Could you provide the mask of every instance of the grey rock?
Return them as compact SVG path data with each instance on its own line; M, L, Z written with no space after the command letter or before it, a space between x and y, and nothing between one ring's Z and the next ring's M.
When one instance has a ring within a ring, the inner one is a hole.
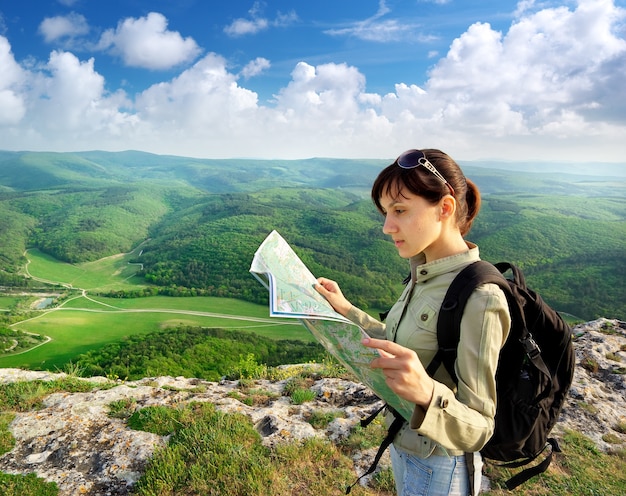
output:
M116 400L133 399L137 409L152 405L176 405L192 401L212 402L221 412L246 414L261 435L264 445L271 446L280 442L301 440L313 436L325 437L335 442L345 438L356 424L383 403L364 385L341 379L326 378L315 381L311 387L317 398L301 405L293 405L288 397L281 395L286 381L256 381L255 388L275 393L266 406L248 406L231 396L239 388L236 381L211 382L193 378L175 377L144 378L138 381L110 383L105 377L85 379L106 386L86 393L55 393L45 398L43 409L18 414L9 428L17 441L14 449L0 457L0 471L15 474L35 473L44 480L57 482L61 495L126 495L141 475L154 450L167 444L167 437L129 429L124 421L110 416L108 405ZM626 424L626 324L616 320L599 319L574 328L577 365L572 388L554 433L559 436L566 428L578 431L593 440L601 450L609 451L614 445L604 439L619 440L626 444L626 436L617 426ZM0 368L0 383L37 380L50 381L66 375L47 372ZM307 420L314 410L334 410L341 409L343 414L324 429L314 429ZM362 474L372 461L376 448L356 454L355 465ZM583 361L598 364L594 371L582 366ZM386 455L380 466L388 466L389 461Z

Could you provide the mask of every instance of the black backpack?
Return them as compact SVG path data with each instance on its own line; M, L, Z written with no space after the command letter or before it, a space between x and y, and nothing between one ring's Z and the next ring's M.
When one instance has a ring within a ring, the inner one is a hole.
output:
M549 438L549 434L557 420L573 378L575 362L570 326L532 290L527 287L522 272L515 266L506 262L494 264L482 260L469 265L459 273L450 286L443 301L438 318L437 331L439 349L426 371L432 376L443 363L454 382L458 382L454 367L460 335L460 324L466 302L475 288L486 283L496 283L506 294L512 321L509 336L501 351L496 375L497 391L497 405L494 434L481 452L486 461L494 461L505 467L516 468L530 464L550 445L550 453L542 462L520 472L506 482L507 489L512 489L547 469L551 461L553 452L561 452L556 439ZM404 419L394 412L396 416L371 467L365 475L373 472L383 452L391 442L404 423ZM510 281L502 275L510 270L514 277ZM377 412L361 423L365 426L372 421Z
M527 465L537 458L550 443L552 448L549 455L539 464L523 471L507 481L507 488L512 489L534 476L545 471L550 464L553 451L560 451L558 443L548 435L556 422L573 379L575 360L570 327L555 310L546 304L540 296L526 286L524 276L518 267L506 262L493 265L484 261L478 261L465 268L453 281L443 301L438 320L437 331L439 350L427 370L431 376L442 363L456 383L454 367L459 339L461 318L469 295L477 286L487 283L497 283L506 295L512 319L511 332L500 354L496 375L497 393L497 404L494 435L480 452L485 459L500 462L511 468ZM503 274L510 270L513 279L504 279Z

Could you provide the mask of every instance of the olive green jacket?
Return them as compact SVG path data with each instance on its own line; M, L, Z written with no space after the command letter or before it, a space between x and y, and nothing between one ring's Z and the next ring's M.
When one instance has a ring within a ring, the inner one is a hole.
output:
M469 298L461 323L461 332L455 369L458 379L458 388L442 365L434 375L435 386L432 401L426 409L416 405L412 417L395 438L394 446L422 458L435 454L452 456L480 450L493 434L496 406L496 391L495 374L500 350L507 338L510 326L510 316L505 295L496 284L485 284L476 289ZM415 351L426 369L437 350L437 316L445 294L454 277L467 265L479 259L479 248L468 242L468 251L427 263L421 254L410 260L411 280L386 318L386 325L353 306L346 317L360 325L371 337L392 340ZM387 424L393 419L387 414Z

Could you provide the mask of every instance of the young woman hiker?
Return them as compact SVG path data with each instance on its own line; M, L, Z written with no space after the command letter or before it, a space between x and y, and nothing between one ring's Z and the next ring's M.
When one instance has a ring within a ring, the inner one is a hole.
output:
M472 293L463 315L455 369L458 380L458 388L443 366L431 378L425 370L437 351L437 315L447 289L454 278L465 266L480 259L478 247L464 240L480 207L480 194L475 184L468 180L454 160L438 149L406 151L379 174L372 187L372 200L384 217L383 232L391 237L401 257L409 260L411 273L409 283L383 323L351 305L336 282L322 277L318 279L317 289L337 311L362 327L372 337L363 341L364 346L378 349L381 356L371 362L371 367L382 369L389 387L399 396L415 404L413 415L396 436L390 450L398 496L470 495L479 493L482 462L478 453L493 433L496 407L495 374L500 350L509 334L510 318L506 297L499 287L493 284L482 285ZM472 482L469 473L466 453L474 453L468 458L474 466ZM387 423L394 419L387 412Z

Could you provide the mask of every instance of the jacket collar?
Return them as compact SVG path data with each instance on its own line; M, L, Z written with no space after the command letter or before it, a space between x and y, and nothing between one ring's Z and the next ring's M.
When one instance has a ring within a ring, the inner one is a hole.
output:
M411 280L413 283L418 282L422 283L441 274L461 269L470 263L479 260L479 250L477 246L471 242L465 241L469 250L451 256L435 260L427 263L423 252L409 259L411 270Z

